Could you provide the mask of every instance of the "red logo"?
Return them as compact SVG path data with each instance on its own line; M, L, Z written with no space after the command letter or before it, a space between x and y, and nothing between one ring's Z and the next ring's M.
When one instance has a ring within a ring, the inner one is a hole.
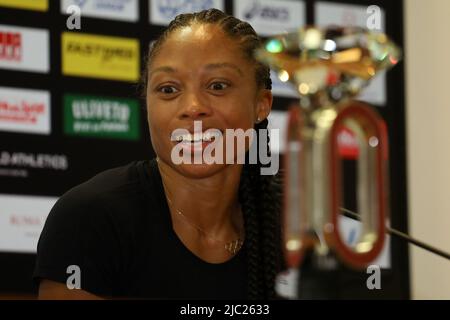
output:
M356 160L359 156L359 147L358 142L354 133L349 129L345 127L342 127L338 135L338 148L339 154L342 158L352 160Z
M10 217L10 225L19 226L40 226L44 223L43 222L41 217L37 217L22 215L12 214Z
M20 33L4 32L0 31L0 59L16 61L21 61L22 57L22 38Z
M23 101L17 104L12 104L5 101L0 100L0 121L4 120L19 123L36 123L38 116L44 114L46 110L46 106L42 103L31 103Z

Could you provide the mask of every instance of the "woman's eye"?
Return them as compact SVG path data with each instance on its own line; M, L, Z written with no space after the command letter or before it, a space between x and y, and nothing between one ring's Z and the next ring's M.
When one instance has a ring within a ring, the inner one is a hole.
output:
M163 86L157 89L159 90L156 91L160 92L164 94L170 94L177 93L179 90L173 86Z
M228 88L229 85L227 83L221 82L216 82L212 83L209 87L210 89L215 90L223 90L227 88Z

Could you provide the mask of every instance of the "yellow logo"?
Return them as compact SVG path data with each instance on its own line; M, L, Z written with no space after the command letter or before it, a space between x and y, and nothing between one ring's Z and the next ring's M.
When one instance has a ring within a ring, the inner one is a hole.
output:
M130 39L117 37L93 35L83 34L71 32L64 32L62 35L62 71L64 75L85 77L134 82L139 81L140 67L140 47L138 39Z
M40 11L47 11L48 9L48 0L0 0L0 6L15 8L22 9L26 9Z

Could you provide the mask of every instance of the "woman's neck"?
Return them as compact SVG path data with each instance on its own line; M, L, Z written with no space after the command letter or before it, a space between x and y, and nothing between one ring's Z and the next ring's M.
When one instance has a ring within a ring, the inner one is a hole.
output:
M181 174L168 164L157 158L159 169L163 183L166 195L170 202L171 209L179 211L198 227L206 232L219 236L228 234L231 229L237 230L241 230L243 226L242 214L240 209L238 193L242 165L237 164L229 165L219 172L209 177L196 179L185 176Z

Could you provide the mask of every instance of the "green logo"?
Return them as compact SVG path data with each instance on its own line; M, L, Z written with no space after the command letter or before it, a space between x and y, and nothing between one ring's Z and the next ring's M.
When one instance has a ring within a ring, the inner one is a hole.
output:
M68 135L89 137L134 140L139 140L139 103L137 100L81 95L64 95L64 132Z

